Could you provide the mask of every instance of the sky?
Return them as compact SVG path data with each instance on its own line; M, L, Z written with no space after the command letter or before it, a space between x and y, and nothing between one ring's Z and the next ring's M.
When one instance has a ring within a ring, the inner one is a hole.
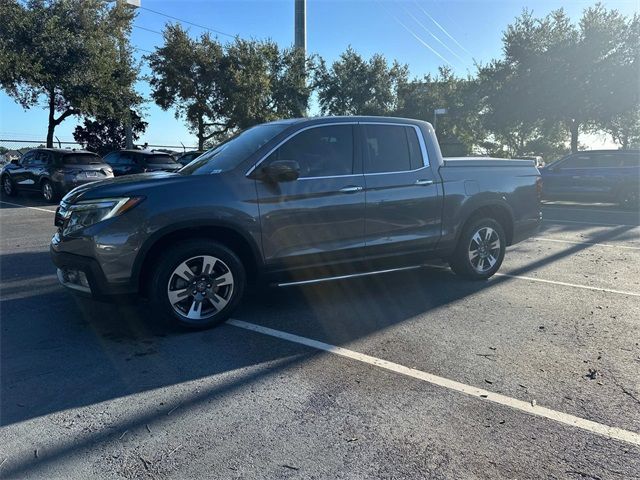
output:
M576 23L583 10L594 4L594 0L397 0L307 0L307 50L309 54L319 54L329 62L333 61L350 45L367 59L376 52L385 55L389 61L395 59L408 65L411 76L419 77L437 71L438 65L449 64L459 76L475 72L475 63L486 63L501 56L501 39L503 31L525 9L531 9L536 16L543 16L555 9L563 8ZM222 41L229 41L234 34L244 38L265 39L270 38L284 48L293 44L294 0L141 0L142 9L138 9L131 38L137 57L141 57L161 44L163 38L159 33L167 22L190 22L199 26L182 23L195 37L204 32L204 27L221 32L217 37ZM175 118L173 111L163 111L150 100L149 86L141 80L136 88L148 100L143 109L149 126L139 142L154 145L197 145L195 136L189 132L183 121ZM38 106L25 111L4 93L0 91L0 139L42 140L46 137L47 112ZM640 10L640 0L604 1L605 7L614 8L629 16ZM56 128L56 136L62 141L73 141L72 132L78 121L72 116ZM594 135L580 139L592 148L613 146L606 137ZM143 62L142 75L150 73ZM313 105L310 114L317 114L317 106Z

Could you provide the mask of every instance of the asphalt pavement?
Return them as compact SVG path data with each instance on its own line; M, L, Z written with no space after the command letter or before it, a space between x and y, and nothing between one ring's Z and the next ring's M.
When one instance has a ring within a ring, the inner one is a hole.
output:
M509 248L500 274L483 283L461 280L440 264L420 269L301 287L288 287L250 294L231 322L212 330L194 333L171 330L156 322L145 304L107 304L78 299L58 285L48 252L55 208L25 194L0 203L0 477L5 478L348 478L494 478L640 479L640 215L609 205L546 203L543 227L536 237Z

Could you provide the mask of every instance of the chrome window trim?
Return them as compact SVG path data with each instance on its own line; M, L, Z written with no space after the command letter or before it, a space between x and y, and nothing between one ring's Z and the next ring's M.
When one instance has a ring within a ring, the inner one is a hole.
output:
M303 132L310 129L331 126L353 125L357 125L359 123L354 121L352 122L336 122L317 124L307 126L300 129L294 132L281 141L264 155L245 173L245 177L249 175L258 168L263 161L270 156L273 152L279 148L285 143L294 137ZM302 177L298 179L307 178L331 178L342 177L340 176L331 176L327 177ZM350 174L347 176L352 176L354 174ZM354 137L354 145L356 139ZM355 174L355 175L359 176L359 174Z
M417 172L430 166L429 156L426 146L426 142L422 131L419 126L410 123L392 122L380 122L366 121L362 122L354 121L348 122L334 122L310 125L294 132L281 141L260 158L244 175L247 176L254 172L264 160L285 143L300 133L309 129L340 125L384 125L391 126L412 127L416 132L423 160L423 166L417 169L403 171L383 172L356 174L341 175L331 176L301 177L297 180L352 177L366 175L384 175L388 174Z

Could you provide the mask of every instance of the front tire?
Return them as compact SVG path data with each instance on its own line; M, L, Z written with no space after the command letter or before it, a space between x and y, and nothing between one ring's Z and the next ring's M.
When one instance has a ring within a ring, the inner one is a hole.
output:
M45 202L50 203L55 203L57 199L57 195L54 187L52 183L48 180L44 180L41 185L41 190L42 196Z
M460 237L454 254L449 263L452 269L456 274L470 279L479 280L488 279L498 271L503 261L506 249L506 238L503 227L495 220L491 218L480 218L466 225Z
M171 323L187 329L204 329L213 327L225 321L233 312L241 300L246 284L246 274L243 264L234 252L217 242L205 239L196 239L187 241L171 248L167 254L160 259L151 277L149 292L150 302L155 312Z
M4 196L11 197L15 196L17 193L17 191L14 183L8 174L5 174L2 178L2 193Z

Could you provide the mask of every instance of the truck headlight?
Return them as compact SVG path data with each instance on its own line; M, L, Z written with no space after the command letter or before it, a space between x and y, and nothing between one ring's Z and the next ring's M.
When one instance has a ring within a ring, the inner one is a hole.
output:
M67 206L64 213L65 220L62 235L68 235L109 218L121 215L141 202L145 197L120 197L81 201Z

